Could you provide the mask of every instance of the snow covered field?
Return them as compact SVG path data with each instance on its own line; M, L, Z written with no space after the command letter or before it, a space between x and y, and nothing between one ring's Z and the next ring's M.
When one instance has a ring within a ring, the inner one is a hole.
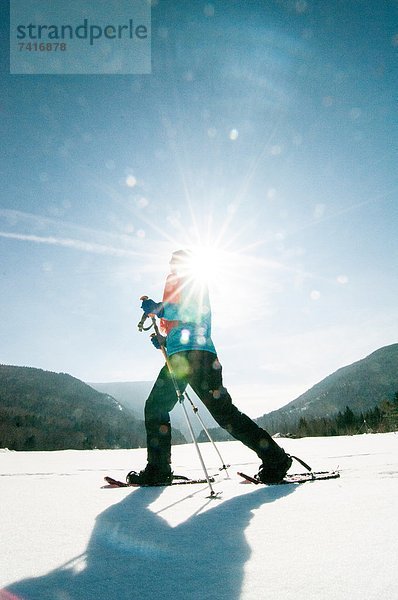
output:
M397 556L398 520L396 501L398 494L398 434L389 434L280 441L287 451L303 458L316 470L341 469L341 479L306 484L268 487L242 483L236 474L239 469L254 475L258 462L255 455L236 441L218 444L224 459L231 464L230 480L218 475L215 490L222 492L221 498L209 500L205 485L134 489L104 489L102 478L106 473L120 479L132 468L143 468L146 450L35 452L31 453L0 451L0 540L0 600L113 600L205 599L213 597L219 600L300 599L312 600L329 599L390 599L398 597ZM202 476L193 445L173 447L173 465L176 473ZM219 465L211 444L201 444L210 473L216 472ZM292 471L300 471L296 462Z

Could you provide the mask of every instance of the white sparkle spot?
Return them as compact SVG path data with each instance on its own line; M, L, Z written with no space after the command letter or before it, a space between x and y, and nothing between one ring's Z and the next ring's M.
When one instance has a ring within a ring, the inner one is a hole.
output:
M282 149L281 145L278 145L278 144L271 147L271 154L274 156L280 155L282 153Z
M145 231L141 229L139 230L138 230L136 234L137 236L138 237L142 239L145 238Z
M126 178L125 182L128 187L135 187L137 183L137 179L132 175L128 175Z
M324 107L330 107L334 104L334 100L332 96L326 96L322 98L322 103Z
M356 120L359 119L362 113L361 109L359 108L354 108L356 107L352 108L350 112L350 116L352 120Z
M88 108L88 104L87 100L85 96L79 96L77 99L77 104L82 107L84 108Z
M215 10L213 5L209 3L205 5L204 10L204 15L208 17L213 17L215 13Z
M321 295L319 291L317 290L312 290L310 294L310 296L311 300L316 301L318 301L320 299Z
M234 141L235 140L238 138L238 131L236 129L232 129L229 134L229 138Z
M53 271L53 267L52 263L48 262L44 262L42 265L42 269L43 271L48 273Z
M139 208L144 208L148 206L149 202L147 198L143 197L139 197L138 199L137 197L136 203Z
M298 146L302 144L303 140L302 136L298 134L296 134L295 136L294 134L292 141L295 146Z
M158 36L160 39L164 39L164 40L168 38L169 33L168 28L164 27L159 27L158 32Z
M345 275L339 275L337 278L337 282L342 285L347 284L349 280L347 276Z
M312 39L313 35L313 31L309 28L305 28L302 33L302 35L303 39L308 40Z
M189 342L190 336L190 331L186 329L184 329L181 331L180 338L180 342L185 345L186 344Z
M167 216L167 222L175 228L179 228L180 227L180 223L181 215L179 211L177 211Z
M306 0L297 0L296 3L296 12L300 14L302 14L307 11L308 6Z
M313 214L315 219L319 219L323 217L325 213L326 208L325 205L320 203L321 204L316 204L314 208L314 212Z

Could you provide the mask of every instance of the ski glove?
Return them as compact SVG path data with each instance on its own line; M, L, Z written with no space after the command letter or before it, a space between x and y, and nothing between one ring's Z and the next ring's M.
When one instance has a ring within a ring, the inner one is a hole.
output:
M150 315L155 315L162 319L164 311L164 310L162 302L157 303L155 302L151 299L144 299L141 305L141 308L145 314Z
M166 337L159 335L158 337L156 334L152 334L151 337L151 341L153 345L156 349L160 350L162 345L165 348L167 344L167 340Z

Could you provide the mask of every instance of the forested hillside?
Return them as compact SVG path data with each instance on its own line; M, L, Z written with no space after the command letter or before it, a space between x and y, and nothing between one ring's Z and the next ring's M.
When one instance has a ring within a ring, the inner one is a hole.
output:
M259 424L273 431L290 431L296 427L302 419L333 418L339 413L344 413L347 406L357 415L364 414L387 401L393 401L395 395L398 390L398 344L393 344L379 349L368 356L336 371L315 385L309 390L291 402L279 409L263 416L257 420Z
M107 448L129 448L145 446L145 432L143 423L135 418L132 414L109 395L100 393L76 378L64 373L59 374L34 368L0 365L0 446L16 450L55 450L71 448L78 449Z

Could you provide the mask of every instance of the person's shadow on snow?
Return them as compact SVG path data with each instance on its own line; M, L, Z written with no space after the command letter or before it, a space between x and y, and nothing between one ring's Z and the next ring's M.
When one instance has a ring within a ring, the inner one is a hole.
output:
M138 488L118 504L112 506L99 515L85 555L41 577L23 580L6 588L19 599L28 600L146 600L197 600L214 596L219 600L237 600L240 596L244 573L244 566L250 557L250 549L245 538L245 531L252 516L251 512L261 505L275 501L291 493L296 486L289 485L268 488L263 487L224 502L208 500L215 504L208 510L195 515L173 528L161 517L148 508L162 492L162 488ZM273 539L264 540L269 547L268 557L273 557ZM268 563L263 565L265 581Z

